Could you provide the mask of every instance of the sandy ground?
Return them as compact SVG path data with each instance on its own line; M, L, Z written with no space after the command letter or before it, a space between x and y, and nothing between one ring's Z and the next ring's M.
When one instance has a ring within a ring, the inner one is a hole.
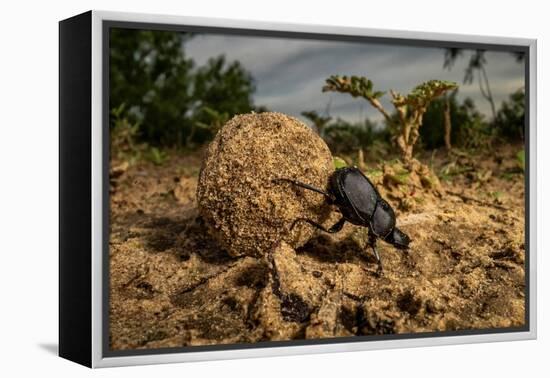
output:
M209 235L203 221L198 215L195 194L201 155L171 154L167 162L159 166L144 161L122 169L117 161L112 164L110 259L110 346L114 350L236 343L251 343L261 341L509 327L522 326L525 318L524 233L524 187L522 174L506 175L514 164L515 148L501 148L499 152L473 159L480 170L457 175L451 183L442 183L445 189L482 201L482 203L447 194L440 197L426 197L409 211L398 210L398 224L412 239L410 252L399 251L380 241L378 246L384 265L383 276L376 275L376 260L366 251L364 230L349 224L337 235L317 235L307 244L296 251L284 243L278 243L262 258L228 256ZM395 209L400 206L389 191L381 190ZM436 166L446 163L444 155L435 157Z

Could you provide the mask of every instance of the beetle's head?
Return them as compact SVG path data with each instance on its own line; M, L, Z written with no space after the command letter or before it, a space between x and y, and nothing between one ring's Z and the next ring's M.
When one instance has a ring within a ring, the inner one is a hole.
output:
M386 236L384 240L399 249L408 249L410 241L410 238L403 232L396 227L394 227L392 231Z

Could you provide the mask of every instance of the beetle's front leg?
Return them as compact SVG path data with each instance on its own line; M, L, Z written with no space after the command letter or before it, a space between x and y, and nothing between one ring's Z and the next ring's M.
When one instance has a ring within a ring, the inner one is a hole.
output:
M377 273L382 275L383 271L383 268L381 258L377 250L376 245L377 239L373 232L369 230L369 238L368 243L369 245L372 249L374 255L377 261L378 265Z
M296 186L316 192L323 195L325 197L329 204L333 204L334 202L334 196L329 193L325 191L312 186L308 184L303 183L296 180L285 178L276 178L271 181L276 182L287 182Z

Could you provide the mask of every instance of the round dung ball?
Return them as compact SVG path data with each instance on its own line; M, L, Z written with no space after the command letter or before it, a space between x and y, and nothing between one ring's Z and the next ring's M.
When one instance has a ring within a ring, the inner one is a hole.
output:
M210 232L231 255L262 256L278 242L283 241L296 248L306 243L316 230L310 225L300 220L292 227L296 219L305 218L321 223L328 219L331 209L323 195L277 179L283 178L296 180L323 190L327 189L329 178L334 169L331 154L326 144L315 132L295 118L281 113L268 112L243 114L234 117L223 126L208 147L200 172L197 193L199 211L209 228Z

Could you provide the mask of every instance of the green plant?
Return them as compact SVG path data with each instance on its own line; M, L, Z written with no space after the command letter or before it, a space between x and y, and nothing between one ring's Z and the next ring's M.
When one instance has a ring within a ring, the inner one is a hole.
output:
M139 131L139 123L132 123L125 115L125 105L121 103L121 105L111 110L110 115L111 121L110 144L110 158L127 161L132 164L141 157L142 152L147 148L146 144L137 142Z
M457 124L457 138L460 142L459 145L464 148L471 149L490 148L495 140L495 135L494 130L486 121L484 117L476 108L474 103L470 98L466 98L461 106L457 110L459 116Z
M493 134L490 126L485 120L483 116L477 109L474 103L470 98L466 98L461 104L458 101L454 90L451 95L439 98L432 101L423 117L423 121L420 130L420 142L423 148L430 149L436 149L444 146L449 148L452 140L452 146L460 148L478 148L490 145L493 138ZM445 131L442 127L445 123L445 113L448 108L449 123L451 126L448 144L445 140Z
M156 165L161 165L167 160L168 156L166 152L161 150L160 149L156 147L151 147L153 148L150 148L147 155L146 154L147 159Z
M345 154L354 153L371 146L378 141L386 142L389 141L389 130L377 128L375 124L368 119L363 122L357 123L350 123L339 118L326 126L323 135L324 139L332 152L338 154Z
M205 124L210 124L216 127L220 128L219 122L230 118L235 115L249 112L257 109L253 106L252 94L255 90L254 79L244 68L239 61L227 62L223 55L216 58L212 58L208 60L207 64L197 70L193 79L193 96L195 101L192 114L190 118L194 123L201 122ZM211 136L215 135L214 131Z
M334 156L333 159L333 164L335 169L337 169L344 168L348 166L347 162L343 159L337 156Z
M205 106L230 115L253 111L252 93L255 91L253 78L238 61L228 61L222 56L212 58L204 65L197 67L194 61L185 54L185 43L194 36L190 33L181 33L170 31L141 30L116 28L111 31L109 42L110 60L110 109L116 108L125 103L124 115L130 123L137 125L138 131L136 138L153 146L183 147L203 143L212 138L212 132L203 130L195 130L195 125L199 122L207 124L209 120L202 110Z
M145 159L152 162L157 165L163 164L168 157L166 152L157 147L151 147L146 143L138 142L139 128L139 124L135 123L131 123L125 115L125 106L121 105L111 110L111 118L110 147L110 158L127 162L126 164L134 164L141 159Z
M516 155L517 164L522 171L523 173L525 170L525 150L523 149L521 149Z
M213 138L219 130L230 118L230 114L227 112L223 112L212 108L208 106L204 106L198 111L201 115L200 120L198 120L193 123L193 127L188 137L187 143L188 147L192 145L194 140L198 140L199 142ZM201 135L196 134L203 134Z
M382 114L388 123L398 130L396 141L405 164L411 168L417 163L413 157L413 148L419 137L419 129L422 124L423 116L432 100L450 90L457 88L456 83L438 80L431 80L417 86L406 96L390 89L391 101L397 113L397 117L392 117L385 109L379 100L386 92L373 90L373 83L365 77L333 75L326 80L326 84L323 88L323 92L332 91L349 94L353 97L359 97L363 98Z
M525 116L525 93L523 89L520 89L510 95L508 101L503 102L503 103L497 114L493 123L496 133L502 138L511 141L524 140Z

